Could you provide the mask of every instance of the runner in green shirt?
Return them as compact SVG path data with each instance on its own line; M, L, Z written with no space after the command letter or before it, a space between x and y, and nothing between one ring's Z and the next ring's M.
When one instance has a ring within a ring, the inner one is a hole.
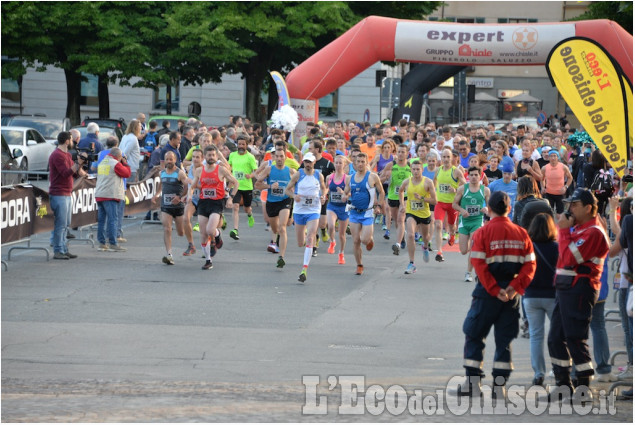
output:
M247 214L249 227L254 227L254 219L252 215L253 183L252 179L258 167L257 160L247 149L247 140L245 136L239 136L237 142L237 151L233 152L229 155L228 162L231 167L233 176L238 180L239 184L238 190L233 199L233 221L234 227L229 236L235 240L239 240L238 230L240 202L242 198L244 210Z
M392 167L389 165L385 167L383 172L389 182L389 186L387 194L388 213L386 216L387 236L390 229L392 219L394 219L397 233L397 238L392 247L393 255L399 255L400 248L405 248L405 242L404 238L405 230L405 210L400 212L399 190L404 180L411 177L411 171L407 161L408 151L408 145L400 144L397 149L397 158Z

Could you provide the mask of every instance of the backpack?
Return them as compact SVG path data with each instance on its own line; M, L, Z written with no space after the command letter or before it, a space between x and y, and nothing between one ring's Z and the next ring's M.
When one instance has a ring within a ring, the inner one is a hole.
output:
M157 132L148 132L145 139L145 147L147 151L151 152L156 148L157 144L156 136Z
M612 195L613 191L612 177L606 170L601 169L596 172L591 183L590 187L589 187L596 196L600 195L606 197Z

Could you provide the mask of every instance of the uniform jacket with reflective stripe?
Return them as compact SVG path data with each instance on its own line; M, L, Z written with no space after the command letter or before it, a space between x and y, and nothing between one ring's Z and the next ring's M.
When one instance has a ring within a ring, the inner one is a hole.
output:
M525 229L513 223L506 217L495 217L487 224L475 232L471 255L471 262L475 269L479 282L489 295L496 297L501 289L511 285L519 294L523 295L525 289L532 281L536 268L536 261L532 242Z
M604 265L604 260L608 253L609 249L609 243L608 238L597 217L596 217L585 223L574 227L572 232L570 228L559 229L558 244L559 242L559 256L557 264L557 274L569 274L566 272L579 276L588 276L590 280L590 284L595 290L599 290L601 286L600 279ZM586 266L590 269L589 273L579 270L580 265Z

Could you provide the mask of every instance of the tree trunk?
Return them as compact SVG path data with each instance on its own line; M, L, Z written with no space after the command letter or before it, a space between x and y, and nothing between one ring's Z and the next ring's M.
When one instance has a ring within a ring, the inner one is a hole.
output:
M278 109L278 104L279 98L277 90L275 83L274 84L272 79L269 85L268 96L267 111L267 115L266 120L272 115L274 111Z
M246 115L250 118L252 122L264 122L268 117L263 117L261 109L261 94L264 82L268 75L273 55L265 56L258 55L251 58L247 65L246 72L243 73L246 83Z
M100 75L98 78L98 90L99 112L99 118L110 118L109 96L108 81L107 76Z
M64 69L67 87L67 100L66 117L68 117L73 125L78 125L81 121L80 112L81 90L81 74L73 70Z

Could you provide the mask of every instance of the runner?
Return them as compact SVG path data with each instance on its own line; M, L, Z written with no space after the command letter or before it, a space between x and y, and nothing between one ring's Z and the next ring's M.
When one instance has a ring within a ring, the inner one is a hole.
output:
M302 283L306 281L308 268L313 252L313 245L316 241L316 237L320 215L321 205L325 199L326 189L323 177L319 170L313 169L316 159L313 153L307 152L303 158L303 162L304 168L301 168L298 173L293 175L285 191L286 196L294 196L294 211L293 215L295 224L297 241L299 247L305 246L304 259L303 267L298 279Z
M458 213L452 207L453 200L458 187L465 184L466 182L462 172L458 167L452 166L452 151L449 149L444 149L442 153L442 165L438 171L435 181L435 186L437 194L437 203L434 210L436 237L436 244L437 252L435 260L439 262L444 262L442 247L442 231L444 218L447 214L447 223L450 234L448 242L450 246L454 245L455 239L455 226Z
M368 170L368 156L364 153L360 152L357 156L356 161L356 172L348 180L345 190L345 198L349 200L350 208L349 215L350 227L353 238L353 247L355 259L357 263L356 275L363 275L362 252L361 243L365 243L367 251L371 251L374 245L373 236L373 222L374 224L373 211L381 214L381 206L385 196L381 182L377 175Z
M176 155L172 152L167 152L164 159L165 163L165 169L161 171L160 176L162 188L161 189L161 219L164 231L164 243L167 255L162 258L162 262L168 265L174 265L172 253L172 225L174 221L178 236L184 236L184 225L183 221L184 215L185 201L187 194L186 186L187 176L183 170L176 167Z
M194 171L194 180L191 187L200 189L200 198L197 206L201 240L201 244L205 254L206 261L202 268L204 270L210 270L213 266L211 258L216 254L217 249L221 248L223 243L219 229L218 229L225 202L225 181L230 189L228 190L227 207L231 209L233 192L240 184L227 168L217 164L218 150L215 146L209 146L204 150L205 164Z
M241 198L243 202L243 207L248 217L248 223L249 227L254 227L254 220L251 207L253 196L253 183L252 179L258 167L257 161L254 155L247 150L247 140L245 136L239 136L237 142L237 152L232 152L229 156L228 163L232 168L232 172L239 184L238 190L233 199L233 229L229 234L232 239L239 240L238 228L239 224L239 212Z
M330 239L329 247L327 253L333 254L336 246L335 235L336 220L339 220L339 236L340 246L338 258L338 264L345 264L344 251L346 243L346 229L348 225L349 214L346 210L346 203L343 199L344 191L346 184L347 176L345 172L346 158L340 154L335 157L335 172L327 177L326 184L328 189L329 199L327 206L327 222Z
M319 137L312 140L308 150L315 156L314 169L320 171L322 174L324 182L328 176L334 172L334 166L331 161L322 156L323 150L323 140ZM319 226L321 233L323 242L327 242L329 238L326 232L327 217L326 216L326 203L323 203L320 212ZM319 236L318 238L312 252L313 257L317 256L319 241Z
M542 167L542 191L546 196L552 209L556 211L556 218L559 219L560 214L564 213L564 205L563 200L568 188L572 184L573 178L567 166L560 162L560 155L558 151L554 149L549 152L549 164Z
M484 218L488 211L487 206L490 195L490 190L480 182L482 172L480 168L476 166L472 166L468 170L469 183L459 187L455 196L452 206L460 214L458 230L459 234L459 244L461 255L467 255L471 249L473 233L483 226ZM467 270L465 274L465 282L472 282L473 278L471 273L473 267L468 254L467 261Z
M189 168L188 175L190 182L188 186L188 196L185 202L185 210L184 225L185 235L188 241L188 246L183 255L188 256L195 254L196 250L193 241L193 227L191 223L191 219L196 210L199 199L200 189L192 187L191 181L193 181L194 171L202 166L203 162L203 151L199 149L195 149L191 151L192 164ZM194 229L199 230L198 222Z
M423 241L422 247L424 262L429 263L429 226L431 222L431 217L430 204L436 204L436 195L433 181L427 177L423 177L423 169L420 160L414 160L411 165L412 176L404 181L399 189L400 205L400 210L406 215L407 241L408 254L410 261L404 273L409 274L413 273L417 270L414 262L416 244L415 235L416 229L422 235Z
M280 254L276 264L277 268L283 268L285 264L284 257L287 245L287 235L286 228L291 209L292 200L289 196L285 194L285 190L296 171L285 165L285 151L282 149L277 149L274 154L275 163L266 167L258 177L258 182L262 184L266 179L267 191L266 211L269 218L271 230L273 236L268 251Z
M401 248L405 248L405 242L404 238L405 228L405 209L400 209L399 191L403 182L412 175L407 161L408 151L408 145L400 144L397 149L397 159L393 162L392 167L387 165L383 172L389 182L389 187L386 195L389 208L386 220L387 229L387 235L390 229L392 220L394 220L397 233L397 237L395 242L392 246L393 254L398 256Z

